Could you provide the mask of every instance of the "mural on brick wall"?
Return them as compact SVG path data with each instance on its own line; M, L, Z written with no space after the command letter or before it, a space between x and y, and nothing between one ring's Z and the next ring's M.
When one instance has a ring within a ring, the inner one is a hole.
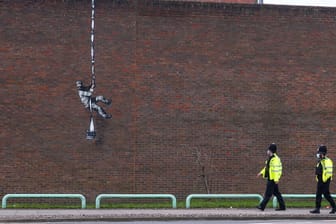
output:
M282 193L310 194L316 191L315 169L316 165L314 158L316 144L322 142L328 146L330 158L336 158L336 103L335 99L336 69L335 9L268 5L258 6L251 5L183 2L155 0L123 1L96 1L95 34L96 76L91 76L90 45L91 1L42 1L20 1L2 0L0 4L0 17L1 99L0 108L2 112L0 142L2 164L1 187L2 193L82 193L91 204L99 193L170 193L182 200L190 194L210 194L264 193L265 183L255 176L264 164L266 145L273 141L277 143L284 171L280 181ZM95 110L90 113L90 101L100 95L113 99L113 107L108 107L102 102L96 101L113 119L105 119ZM87 108L80 101L75 80L82 80L82 85L88 89ZM85 135L87 129L97 133L96 137L88 142ZM296 176L303 176L308 178L292 178Z
M95 84L93 83L92 82L90 86L84 86L82 82L83 81L76 81L78 92L80 99L85 108L90 110L91 114L90 117L90 121L89 128L87 132L87 139L92 139L96 136L93 120L92 112L94 111L98 112L99 115L106 119L110 119L111 115L106 113L104 109L96 103L101 102L107 105L111 105L111 100L107 99L103 96L94 96L92 95L94 90Z
M77 88L80 99L85 108L90 110L90 116L89 129L87 130L86 139L90 140L95 138L96 134L93 117L93 111L96 111L101 116L106 119L110 119L111 115L106 113L104 109L96 103L101 102L107 105L111 105L111 100L107 99L103 96L93 96L94 89L96 86L95 63L94 44L94 40L95 6L95 0L92 0L91 5L91 84L88 86L84 86L82 81L78 80L76 83Z

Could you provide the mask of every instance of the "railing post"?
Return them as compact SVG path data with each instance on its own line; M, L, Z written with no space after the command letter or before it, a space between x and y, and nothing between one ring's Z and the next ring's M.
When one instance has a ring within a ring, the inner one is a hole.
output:
M80 193L79 197L81 201L81 208L84 209L86 208L86 198L82 195Z
M103 194L101 194L97 196L95 202L95 207L96 209L100 208L100 201L102 197Z
M278 204L277 199L275 196L273 199L273 208L277 208L277 202Z
M7 206L7 204L8 194L4 196L2 200L2 208L6 208Z
M189 209L190 208L191 200L193 196L192 194L190 195L188 195L186 199L186 208Z

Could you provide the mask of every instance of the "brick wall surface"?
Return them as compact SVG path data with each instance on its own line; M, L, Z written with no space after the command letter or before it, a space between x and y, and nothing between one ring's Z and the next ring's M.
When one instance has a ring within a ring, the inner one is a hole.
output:
M320 143L328 144L330 157L336 159L336 105L335 101L336 67L336 9L303 7L270 6L209 3L171 2L152 0L126 1L100 0L96 7L96 64L97 86L94 93L113 98L112 106L106 108L114 118L107 121L95 116L98 137L93 141L85 140L85 133L89 123L89 114L80 103L74 82L79 79L90 83L90 24L91 8L90 1L73 0L63 1L16 1L0 0L0 83L0 109L2 113L0 124L1 193L83 193L92 201L99 193L173 193L181 199L192 193L206 193L203 174L207 177L210 193L263 193L265 182L255 177L264 164L268 143L277 142L284 167L281 189L283 193L315 193L314 173L316 148ZM333 184L331 190L336 190Z
M208 2L215 3L230 3L247 4L256 4L257 2L257 0L182 0L185 2L203 2L210 3ZM167 1L177 1L175 0L164 0Z

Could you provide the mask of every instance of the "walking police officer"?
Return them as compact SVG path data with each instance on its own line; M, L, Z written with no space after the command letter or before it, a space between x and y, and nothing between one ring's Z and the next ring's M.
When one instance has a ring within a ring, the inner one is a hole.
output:
M335 203L331 195L329 190L331 179L332 181L333 164L332 160L326 156L327 152L327 148L325 145L321 145L317 150L317 154L316 154L318 161L315 172L317 183L317 187L315 205L315 209L309 212L315 214L319 214L320 212L321 203L322 199L322 193L328 202L329 202L332 209L329 214L333 214L336 212L336 208Z
M276 155L277 148L276 144L272 143L268 148L267 152L268 158L266 162L266 166L259 172L257 176L261 176L266 179L267 179L267 184L265 193L264 197L262 201L257 208L263 211L265 208L272 195L275 195L279 203L279 207L275 210L278 211L286 210L286 208L285 203L279 190L278 184L281 176L282 174L282 164L280 158Z

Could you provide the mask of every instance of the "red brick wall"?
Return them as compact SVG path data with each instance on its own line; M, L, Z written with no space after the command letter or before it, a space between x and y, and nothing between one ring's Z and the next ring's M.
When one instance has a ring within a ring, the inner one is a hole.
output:
M285 193L313 193L315 188L314 176L315 150L318 144L325 143L330 147L330 157L336 159L335 117L336 43L335 9L199 3L185 3L150 1L98 1L96 14L96 64L97 86L95 92L112 98L113 104L108 110L114 118L106 121L96 116L97 141L86 141L85 134L89 120L89 114L80 103L74 81L81 79L88 83L90 79L90 1L6 1L1 2L0 12L1 104L0 134L1 184L2 193L84 193L92 203L96 195L102 193L172 193L183 199L190 193L206 193L200 167L204 165L211 193L264 193L264 181L255 177L264 164L266 146L272 142L277 142L284 167L281 189Z
M247 4L256 4L257 2L257 0L184 0L184 2L204 2L221 3L230 3ZM177 1L175 0L164 0L167 1Z

